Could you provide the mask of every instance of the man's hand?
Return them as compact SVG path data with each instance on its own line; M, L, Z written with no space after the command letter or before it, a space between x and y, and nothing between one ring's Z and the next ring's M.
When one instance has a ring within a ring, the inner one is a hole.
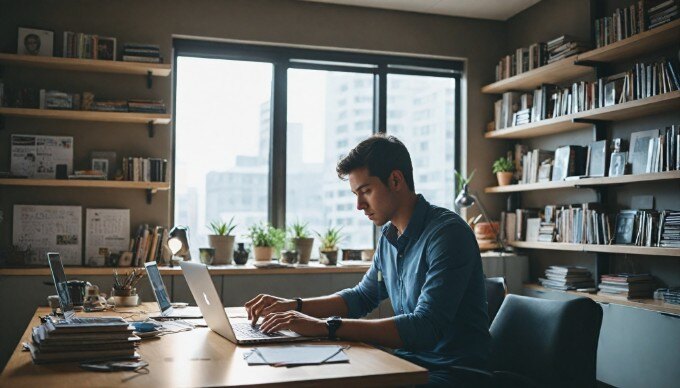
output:
M246 303L245 307L248 313L248 319L251 320L253 325L256 324L260 316L265 316L271 313L279 312L283 312L296 309L297 303L295 300L290 300L265 294L261 294Z
M315 318L296 311L281 312L271 313L265 316L263 322L260 326L260 330L265 333L271 333L283 330L290 330L307 337L324 337L328 335L328 330L325 321L320 319Z

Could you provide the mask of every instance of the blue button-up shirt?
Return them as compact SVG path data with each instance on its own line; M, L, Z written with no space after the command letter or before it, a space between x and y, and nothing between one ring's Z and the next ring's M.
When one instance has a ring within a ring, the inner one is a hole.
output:
M383 299L389 297L395 313L395 322L404 347L395 351L397 355L429 369L436 369L454 365L482 367L488 359L490 342L486 294L480 254L473 232L464 220L451 211L430 204L419 194L418 200L411 218L403 234L398 237L396 227L389 223L383 227L376 254L372 265L358 285L338 293L347 303L350 318L360 318L375 309Z

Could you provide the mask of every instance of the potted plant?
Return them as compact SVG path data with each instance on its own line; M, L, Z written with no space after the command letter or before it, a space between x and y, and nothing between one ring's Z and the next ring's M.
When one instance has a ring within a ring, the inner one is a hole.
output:
M496 175L498 180L499 186L503 186L510 185L513 177L514 165L511 160L505 157L501 157L493 163L492 167L493 171Z
M471 174L467 177L464 176L456 170L454 170L454 174L456 183L456 194L460 193L465 185L469 185L474 176L476 170L473 170Z
M314 242L314 238L310 236L308 228L308 223L303 223L299 221L295 221L289 228L289 232L291 236L291 241L299 255L298 258L300 264L308 264L311 256L312 249Z
M273 256L273 253L283 246L285 239L285 231L274 227L266 223L259 223L251 226L248 230L248 236L252 240L252 244L254 248L254 257L256 261L270 261Z
M213 262L214 265L231 264L233 257L233 250L235 238L231 233L237 226L234 222L234 217L232 217L228 223L221 220L213 220L208 226L212 233L208 237L210 247L215 249L214 261Z
M320 252L322 257L326 260L325 264L330 265L336 265L337 263L338 248L337 245L343 237L341 233L342 227L329 227L325 233L321 234L317 232L316 233L319 237L321 241Z

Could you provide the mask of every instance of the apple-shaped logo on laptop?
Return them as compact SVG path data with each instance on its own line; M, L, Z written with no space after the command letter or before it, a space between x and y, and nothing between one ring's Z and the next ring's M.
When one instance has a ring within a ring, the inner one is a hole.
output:
M204 298L207 304L210 305L209 299L208 298L206 294L204 292L203 294Z

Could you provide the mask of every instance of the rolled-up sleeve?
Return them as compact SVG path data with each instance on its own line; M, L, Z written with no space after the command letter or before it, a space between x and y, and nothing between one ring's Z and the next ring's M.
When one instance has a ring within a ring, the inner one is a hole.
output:
M383 281L378 282L378 275L380 271L380 264L379 255L376 255L371 266L362 279L359 284L352 288L345 289L336 293L344 299L348 307L348 318L360 318L365 316L376 308L382 300L387 299L387 292Z
M479 259L479 251L471 230L465 225L455 223L444 226L432 235L426 250L426 259L429 266L424 284L413 313L399 315L394 318L400 336L404 345L404 349L414 351L430 350L434 348L443 336L445 330L451 327L468 284L474 267Z

